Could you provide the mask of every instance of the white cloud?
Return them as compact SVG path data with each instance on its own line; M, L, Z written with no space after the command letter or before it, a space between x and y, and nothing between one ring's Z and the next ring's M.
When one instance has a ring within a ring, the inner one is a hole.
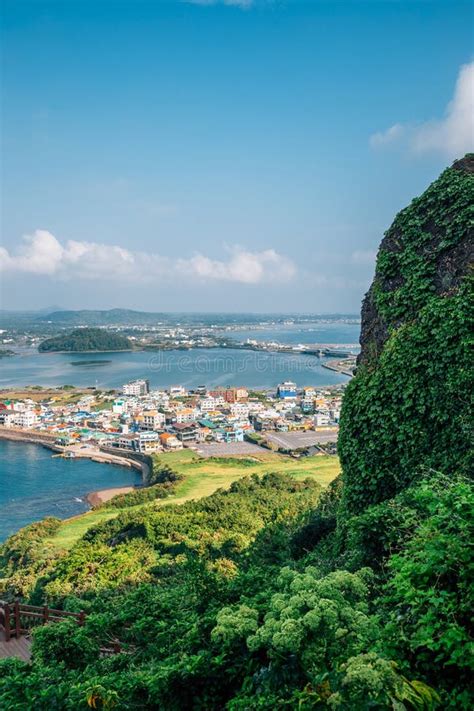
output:
M392 126L385 131L377 132L372 135L369 140L370 144L372 148L376 148L384 146L394 142L401 137L404 132L404 128L401 124L397 123Z
M82 279L125 280L135 282L157 280L170 283L179 280L184 283L194 282L201 283L224 281L245 284L255 284L290 281L296 275L296 267L291 260L272 249L255 252L236 246L229 248L229 257L226 261L212 259L199 253L187 258L170 258L154 253L132 251L117 245L109 245L92 242L70 240L63 244L47 230L36 230L34 234L25 236L22 245L16 254L10 254L5 248L0 248L0 271L52 276L62 279Z
M447 108L445 118L439 121L434 121L424 124L415 131L413 142L414 151L422 152L433 150L440 150L454 157L465 153L474 147L474 61L461 67L456 84L454 96Z
M225 262L210 259L202 255L198 255L186 260L178 260L177 269L186 275L197 276L204 279L214 279L252 284L260 283L268 280L277 281L289 281L296 275L296 269L292 261L282 256L272 249L259 252L251 252L238 248L233 248L229 261Z
M50 275L55 273L62 260L63 253L63 249L59 243L52 234L47 231L42 230L37 230L33 235L24 237L24 244L20 248L17 255L13 257L9 255L8 251L2 247L0 254L0 266L1 270L15 269L19 271L26 271L35 274L43 274Z
M405 141L409 149L414 153L439 152L450 158L460 157L474 148L474 61L461 67L457 79L453 97L446 109L444 118L437 120L432 120L416 126L404 125L397 123L384 132L378 132L372 135L369 140L371 147L380 148L393 143Z

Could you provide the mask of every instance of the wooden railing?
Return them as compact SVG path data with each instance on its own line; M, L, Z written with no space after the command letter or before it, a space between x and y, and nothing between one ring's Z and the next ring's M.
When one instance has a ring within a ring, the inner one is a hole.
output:
M78 625L83 626L85 619L85 613L82 611L77 613L54 609L47 606L36 606L24 604L17 601L10 603L0 601L0 628L4 631L5 637L5 641L9 642L12 637L18 638L23 635L29 633L34 626L68 619L72 619L76 620Z
M83 611L77 613L54 609L47 606L37 606L24 604L17 601L11 604L0 600L0 630L4 632L5 640L7 642L14 638L18 639L23 635L29 634L33 628L37 626L68 619L75 620L79 626L83 626L86 616ZM121 644L117 639L108 639L105 645L99 648L101 656L107 656L123 652Z

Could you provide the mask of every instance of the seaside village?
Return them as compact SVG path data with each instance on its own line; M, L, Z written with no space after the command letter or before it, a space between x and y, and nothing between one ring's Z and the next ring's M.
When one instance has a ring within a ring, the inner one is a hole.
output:
M144 453L172 451L187 447L202 453L225 455L245 450L241 443L263 446L271 450L299 454L312 454L335 451L343 387L321 388L307 387L300 389L292 382L283 382L272 392L253 392L244 387L228 387L209 390L203 385L190 391L180 385L163 390L151 390L148 380L140 379L124 384L119 395L117 391L81 392L69 402L48 392L48 399L0 400L0 426L52 436L58 445L84 444L124 451Z

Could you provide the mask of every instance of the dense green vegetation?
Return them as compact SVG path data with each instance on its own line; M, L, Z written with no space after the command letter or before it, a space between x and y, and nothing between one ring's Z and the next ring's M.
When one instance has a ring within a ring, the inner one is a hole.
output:
M445 172L429 191L398 217L383 243L375 280L364 309L361 360L344 399L341 438L343 473L324 489L311 479L298 478L293 470L312 462L289 462L287 472L267 473L250 459L225 465L246 476L205 498L164 506L158 499L119 509L118 514L89 528L68 551L51 544L62 528L55 519L32 525L7 541L0 552L0 596L19 594L36 604L48 602L71 611L86 610L85 627L67 621L35 630L32 665L11 659L0 661L0 706L8 711L99 708L210 711L298 710L467 711L474 706L472 619L474 600L472 542L474 530L474 495L467 464L469 415L467 342L466 191L474 170L472 158ZM185 487L223 471L220 460L201 461L188 452L180 453L169 472L163 466L154 487ZM104 658L100 647L119 639L123 652ZM389 250L395 251L397 271L387 276ZM185 479L173 481L173 474L186 468ZM278 457L263 466L278 468Z
M30 601L46 600L71 610L86 609L88 616L84 629L66 622L36 631L32 666L9 660L1 663L0 692L4 709L25 709L33 698L37 708L87 708L87 700L94 696L100 709L113 702L116 709L180 709L369 708L430 709L442 698L445 709L469 708L469 620L472 607L468 545L472 532L474 503L471 488L462 478L432 477L413 486L388 503L377 504L347 522L351 548L337 553L337 537L328 524L338 506L340 486L333 485L314 512L319 490L315 483L294 481L282 475L269 475L260 480L254 477L234 483L230 490L184 505L125 514L88 532L82 541L38 576ZM100 658L99 646L118 637L125 652L112 658Z
M473 376L471 347L472 319L472 289L469 271L472 267L473 248L472 211L474 192L473 155L467 157L442 173L424 194L398 215L385 237L378 255L375 278L363 309L362 332L363 351L356 378L349 384L343 406L339 450L345 478L345 502L352 511L358 511L371 503L391 497L419 476L421 468L431 467L447 474L472 470L472 401L470 395Z
M47 339L40 344L38 350L41 352L48 352L67 351L71 352L100 351L111 351L128 350L132 348L131 341L122 335L98 328L82 328L73 330L70 334L62 335Z

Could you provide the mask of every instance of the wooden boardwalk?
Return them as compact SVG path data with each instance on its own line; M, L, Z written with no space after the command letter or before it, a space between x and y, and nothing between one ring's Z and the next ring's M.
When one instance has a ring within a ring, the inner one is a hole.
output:
M5 635L4 631L0 629L0 658L16 657L25 661L29 661L31 657L31 639L27 636L22 636L17 639L12 637L7 643L5 640Z
M17 600L12 603L0 601L0 658L15 657L29 662L31 658L31 632L33 627L65 620L73 621L81 627L84 623L86 614L82 611L78 613L50 608L46 605L42 606L35 606L21 603ZM100 653L103 657L123 652L120 641L116 639L108 640L104 646L100 646Z

